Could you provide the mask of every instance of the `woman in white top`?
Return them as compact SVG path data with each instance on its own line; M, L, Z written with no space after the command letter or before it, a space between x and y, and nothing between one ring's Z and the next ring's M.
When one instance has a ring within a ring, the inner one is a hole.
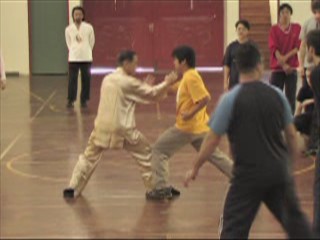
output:
M69 74L68 97L68 101L67 108L73 108L73 103L76 99L77 95L77 83L79 68L81 72L81 82L82 86L81 93L81 107L87 107L86 103L90 97L90 83L91 75L90 71L92 60L92 51L94 46L95 40L94 31L92 25L84 21L85 13L83 7L77 6L72 10L73 23L68 26L65 31L66 42L69 50Z

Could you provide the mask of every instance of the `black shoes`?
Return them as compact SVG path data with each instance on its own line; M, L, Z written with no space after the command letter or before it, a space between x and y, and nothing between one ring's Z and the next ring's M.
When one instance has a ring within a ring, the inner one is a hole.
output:
M146 193L146 199L149 200L156 200L154 201L163 200L170 200L176 198L180 196L180 191L176 189L171 186L169 187L168 187L160 189L155 189L151 191Z
M72 199L75 197L74 194L74 189L70 188L66 188L68 189L64 189L63 193L63 197L65 198Z
M155 189L151 191L146 193L146 199L149 200L171 200L180 196L180 191L171 186L169 187L168 187L160 189ZM66 199L74 199L75 197L75 190L72 188L65 188L63 192L63 197Z
M74 106L73 102L69 101L66 106L68 109L74 108Z
M67 105L65 106L69 109L75 108L74 107L74 103L72 101L68 101ZM87 108L88 107L86 102L81 102L81 108Z

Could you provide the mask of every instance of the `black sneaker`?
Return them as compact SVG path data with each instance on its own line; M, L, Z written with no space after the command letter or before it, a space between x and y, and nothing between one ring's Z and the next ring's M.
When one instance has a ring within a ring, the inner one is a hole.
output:
M177 197L180 196L181 192L180 194L180 191L171 186L169 188L173 197Z
M149 200L161 200L172 199L172 197L173 197L170 189L168 188L164 188L160 189L155 189L151 191L146 193L146 199Z
M170 200L176 197L179 197L180 195L180 191L176 189L171 186L169 187L168 187L160 189L155 189L151 191L146 193L146 196L147 200L166 200L166 199Z
M66 107L70 109L74 107L74 106L73 102L69 101L66 106Z
M63 197L66 198L74 198L74 189L70 188L66 188L68 189L64 189L63 193Z

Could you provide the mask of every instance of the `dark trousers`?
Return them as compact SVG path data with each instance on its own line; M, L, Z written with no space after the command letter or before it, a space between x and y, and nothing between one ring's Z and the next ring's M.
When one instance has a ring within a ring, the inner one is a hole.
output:
M314 229L317 235L320 236L320 151L319 149L318 151L315 168L315 173L314 192ZM319 148L320 149L320 145Z
M252 224L262 202L265 203L267 207L281 224L284 229L290 238L312 238L313 236L311 226L301 209L295 192L293 183L284 183L273 185L266 184L262 185L256 183L251 185L238 183L240 181L234 180L230 187L226 198L223 216L222 226L221 239L248 239L249 232Z
M86 101L90 99L90 86L91 74L90 70L91 66L91 62L69 62L69 73L68 94L68 101L73 103L76 99L77 95L77 90L78 86L77 85L78 81L78 77L79 69L81 72L81 83L82 87L81 92L81 103L85 103Z
M302 133L309 136L311 132L311 128L313 116L313 112L306 112L299 115L294 118L294 124L298 132Z
M272 72L270 80L270 83L283 91L283 90L285 86L285 94L290 104L292 112L293 114L295 111L296 94L297 86L297 72L295 71L292 73L287 75L285 72Z
M310 131L310 135L308 147L310 149L317 149L318 145L319 147L320 139L320 135L319 137L320 129L320 113L318 113L318 109L316 107L313 112L311 124Z

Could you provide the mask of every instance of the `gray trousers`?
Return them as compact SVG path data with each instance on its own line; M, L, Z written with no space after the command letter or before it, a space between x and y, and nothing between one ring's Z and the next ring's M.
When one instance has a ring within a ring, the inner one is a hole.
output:
M187 144L191 144L197 152L199 152L203 141L207 133L197 134L187 133L180 130L175 127L171 127L164 132L157 140L153 147L151 164L153 175L152 180L152 184L155 189L160 189L168 186L169 178L169 158L173 156L176 152ZM216 150L208 160L208 161L214 165L230 179L232 176L233 161L225 154L217 148Z

